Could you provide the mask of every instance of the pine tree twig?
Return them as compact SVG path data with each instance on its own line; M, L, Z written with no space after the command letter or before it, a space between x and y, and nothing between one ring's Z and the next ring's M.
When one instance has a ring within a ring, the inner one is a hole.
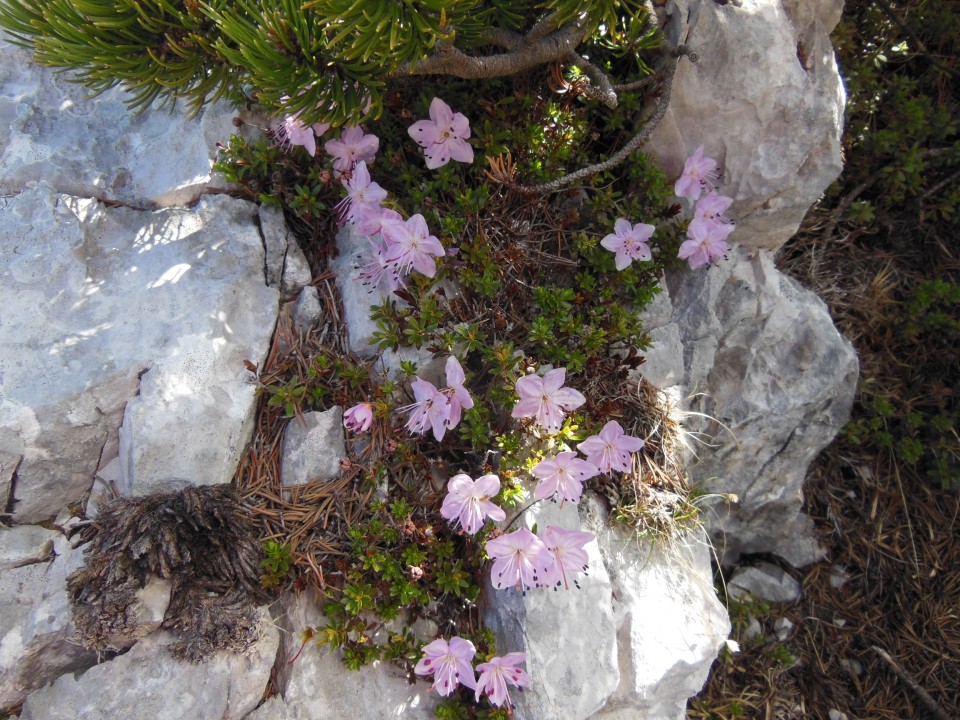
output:
M631 91L642 89L650 85L659 79L659 75L654 73L641 79L627 83L617 84L613 85L613 91L618 94Z
M566 60L570 63L579 67L590 80L592 84L583 86L580 91L587 98L601 103L612 110L618 106L618 97L608 76L597 66L574 51L567 52Z
M940 707L928 692L913 678L900 667L886 651L876 645L872 645L871 648L897 677L907 685L917 696L926 709L938 720L952 720Z
M404 66L396 75L419 75L444 74L466 79L490 78L517 74L533 67L562 59L584 40L584 23L581 19L555 31L533 44L526 44L506 53L478 57L468 55L451 44L442 43L435 54L421 61ZM491 41L498 44L512 42L507 34L501 33L491 35Z
M548 182L536 186L518 185L511 185L512 188L524 193L532 194L553 192L584 178L616 167L627 159L648 139L664 116L668 107L674 78L679 58L688 53L687 47L680 45L666 61L661 75L663 86L661 97L657 108L641 129L626 145L605 161L583 168Z
M525 38L524 42L529 45L537 42L548 34L558 29L557 18L557 13L553 12L546 15L537 22L528 32Z

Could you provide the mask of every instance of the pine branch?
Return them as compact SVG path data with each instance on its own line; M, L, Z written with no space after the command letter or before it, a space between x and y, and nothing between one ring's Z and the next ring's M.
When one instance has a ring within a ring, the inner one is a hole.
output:
M506 53L477 57L468 55L449 43L439 43L438 52L430 57L401 69L397 74L418 75L443 74L466 79L476 79L498 77L516 74L534 67L563 59L584 40L584 21L580 19L553 32L532 44L525 44ZM497 44L512 43L509 35L502 31L490 37L492 43L496 37Z

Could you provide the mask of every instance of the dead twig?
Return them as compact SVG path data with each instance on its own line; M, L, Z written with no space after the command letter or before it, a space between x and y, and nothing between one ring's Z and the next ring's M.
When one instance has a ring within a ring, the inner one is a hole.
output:
M940 707L928 692L914 679L899 666L887 652L878 646L872 644L871 649L881 658L891 671L913 691L927 710L938 720L952 720Z

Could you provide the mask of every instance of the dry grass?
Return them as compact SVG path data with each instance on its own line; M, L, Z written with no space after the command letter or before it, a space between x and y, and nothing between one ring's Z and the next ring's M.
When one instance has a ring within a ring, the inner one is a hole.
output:
M235 480L239 495L259 522L261 541L274 540L289 544L300 581L309 583L324 592L327 588L326 576L338 572L338 562L348 557L347 531L363 516L374 491L367 478L365 459L386 442L381 425L375 422L369 442L352 462L343 464L341 473L332 480L320 480L285 488L281 482L281 453L284 430L289 422L298 422L297 418L285 418L282 408L270 407L268 393L262 393L259 400L254 437L239 465ZM362 361L350 355L346 341L342 310L332 273L323 273L314 280L324 307L323 323L306 334L297 333L288 320L281 318L268 356L258 374L262 386L287 382L292 378L307 379L313 359L319 356L350 358L359 365Z
M960 575L960 496L940 489L895 459L892 452L850 443L842 437L823 453L809 472L805 492L806 510L815 520L828 560L809 569L802 580L803 596L795 606L774 608L763 621L768 639L771 621L784 616L796 625L784 644L775 639L753 644L741 639L744 652L717 664L708 684L688 713L688 718L827 718L831 709L862 720L960 717ZM836 322L860 353L862 384L884 393L893 405L922 403L938 391L899 381L925 367L943 367L937 348L916 344L897 331L892 319L911 286L933 275L955 277L959 267L954 246L934 229L892 225L879 228L874 235L843 231L839 237L823 236L832 224L825 211L815 211L781 258L781 266L824 298ZM771 658L770 648L783 644L799 659L799 665L787 670ZM842 572L847 579L837 588L837 575Z

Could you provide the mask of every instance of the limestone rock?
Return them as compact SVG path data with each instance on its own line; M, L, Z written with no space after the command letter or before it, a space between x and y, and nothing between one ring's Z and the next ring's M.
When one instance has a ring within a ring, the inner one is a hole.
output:
M198 665L174 659L167 648L174 639L169 632L158 632L140 641L127 653L89 669L79 677L64 675L51 685L31 694L23 706L21 720L72 720L79 717L91 720L155 720L159 718L190 718L194 720L239 720L256 708L269 681L279 642L279 634L264 609L261 619L261 639L245 653L218 652L206 662Z
M736 570L727 584L728 592L732 597L739 598L749 594L759 599L777 603L789 603L794 602L800 597L801 589L800 585L795 579L773 564L761 562L756 565L740 567Z
M596 499L586 498L578 512L575 504L535 506L519 522L544 528L548 524L594 532L598 540L587 545L590 573L580 580L581 589L551 591L545 588L528 591L525 596L514 590L489 590L492 600L486 621L497 633L499 651L526 651L531 687L513 695L518 718L645 718L649 720L677 720L683 717L687 699L701 689L711 664L729 632L729 621L713 590L707 546L700 538L690 537L653 547L639 543L634 534L610 528L605 510Z
M255 392L242 361L259 363L267 350L277 311L277 292L264 286L262 242L252 222L254 206L225 196L207 196L193 208L143 212L57 194L42 186L0 200L0 304L4 309L4 330L0 338L0 454L20 458L15 489L14 519L23 523L53 518L65 503L78 500L91 486L95 473L119 453L123 492L138 494L175 489L167 479L180 477L180 485L229 482L250 429Z
M324 648L306 647L293 665L286 662L278 664L282 669L278 679L284 701L274 699L254 715L255 720L336 720L402 718L406 720L427 720L433 718L437 695L429 691L429 684L424 682L411 683L401 670L388 663L376 663L354 671L347 669L337 653ZM281 658L292 658L300 648L300 632L308 626L319 627L326 623L317 598L307 592L297 597L287 596L282 603L284 610L279 622L285 630Z
M0 571L7 570L43 561L52 558L54 542L60 533L39 526L29 525L24 525L7 528L0 526Z
M0 34L0 194L16 193L31 182L44 181L64 193L116 201L139 207L183 205L195 201L207 187L225 187L225 182L211 171L218 141L226 143L235 131L231 121L237 113L225 103L217 103L202 110L198 118L189 118L183 105L170 111L155 108L141 114L132 113L124 103L128 96L120 89L109 90L91 101L89 89L68 81L66 74L32 64L29 51L13 46Z
M336 477L340 469L340 460L347 455L345 447L341 408L335 407L323 412L307 412L302 415L302 420L296 417L290 420L284 432L282 452L282 484L286 486L303 484L316 479L328 480Z
M278 208L266 205L261 205L258 210L258 222L265 249L265 273L267 285L272 288L278 288L282 279L285 259L291 238L282 211Z
M686 157L703 144L707 155L718 159L722 172L720 191L736 200L727 214L738 223L730 241L752 248L776 249L794 234L805 213L841 171L840 143L845 97L829 35L839 18L840 0L744 0L742 5L698 0L679 0L680 16L686 18L688 8L699 4L698 21L687 42L698 61L680 60L667 113L646 146L662 163L669 177L678 177Z
M369 358L376 354L376 346L372 344L376 325L370 318L370 307L383 301L387 295L381 291L364 285L360 277L362 266L372 258L369 240L359 234L349 225L344 225L337 236L338 256L330 265L337 278L337 285L341 295L350 349L359 356Z
M518 718L533 720L537 718L558 718L577 720L592 717L615 691L621 680L618 664L617 620L611 579L597 543L593 541L586 545L589 561L589 576L580 578L581 588L559 589L539 588L522 593L515 589L496 590L489 586L486 593L491 603L484 621L497 634L497 653L525 652L527 656L525 667L530 677L530 686L522 693L512 692ZM515 525L530 528L536 523L541 530L551 524L568 529L581 529L576 504L566 503L562 509L551 503L541 503L526 512Z
M96 663L96 654L73 642L74 629L65 578L84 564L82 550L74 550L62 535L54 543L55 557L51 560L0 571L0 712L21 702L29 692L67 672L81 670Z
M803 483L808 465L833 438L848 418L858 377L857 358L849 342L838 333L823 302L774 268L772 256L763 250L751 255L740 249L716 267L672 273L667 279L672 312L667 323L659 314L663 335L678 333L683 352L679 357L672 345L656 346L647 353L652 368L675 364L675 375L682 378L683 395L690 398L686 427L693 435L689 471L694 483L701 484L710 492L736 495L736 503L713 498L706 513L715 544L725 564L732 564L741 552L774 552L796 566L815 561L822 554L811 536L811 520L801 513Z

